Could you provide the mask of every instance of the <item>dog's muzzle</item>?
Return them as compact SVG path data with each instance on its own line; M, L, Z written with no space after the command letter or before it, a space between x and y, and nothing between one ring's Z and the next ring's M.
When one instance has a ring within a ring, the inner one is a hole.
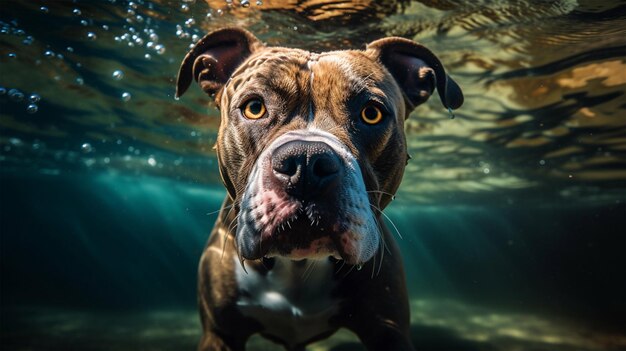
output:
M280 255L294 259L317 258L332 256L343 259L350 264L362 264L372 258L380 246L381 234L369 201L358 162L352 153L332 134L317 130L300 130L286 133L270 144L257 160L249 177L241 202L236 234L239 253L243 259L255 259Z

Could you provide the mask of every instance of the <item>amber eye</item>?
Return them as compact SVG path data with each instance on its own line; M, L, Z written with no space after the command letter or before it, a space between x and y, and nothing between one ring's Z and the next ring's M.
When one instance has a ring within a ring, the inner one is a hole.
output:
M246 102L242 110L245 117L249 119L258 119L264 116L266 112L266 108L264 104L261 100L257 99L252 99Z
M382 119L383 115L382 111L377 106L373 105L366 105L361 111L361 119L368 124L375 124L379 123Z

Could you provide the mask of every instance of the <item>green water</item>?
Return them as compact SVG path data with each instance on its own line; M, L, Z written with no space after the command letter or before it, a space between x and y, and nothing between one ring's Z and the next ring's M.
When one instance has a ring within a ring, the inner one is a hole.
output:
M180 61L197 35L225 26L244 26L270 45L292 46L316 51L358 47L389 34L415 39L433 50L463 89L467 100L452 121L435 98L416 109L406 124L411 159L396 200L384 211L398 228L411 298L412 337L417 348L427 350L626 350L626 110L626 5L616 1L466 1L401 1L342 7L306 5L280 10L273 1L242 7L239 2L113 1L3 1L0 6L0 344L6 350L193 350L200 334L195 292L197 263L224 195L212 149L220 117L197 88L178 101L173 99L175 77ZM360 350L356 337L343 330L329 340L312 345L309 350ZM252 350L275 350L271 343L255 338L248 343Z

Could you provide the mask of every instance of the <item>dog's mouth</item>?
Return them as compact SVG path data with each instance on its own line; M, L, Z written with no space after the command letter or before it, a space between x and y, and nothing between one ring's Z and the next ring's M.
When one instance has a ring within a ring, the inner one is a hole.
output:
M381 234L368 197L358 163L352 154L332 135L324 132L297 131L287 133L276 140L261 154L252 171L241 201L236 234L238 250L242 259L254 260L264 257L282 256L294 259L333 257L344 260L349 264L363 264L373 257L380 246Z
M253 223L249 223L238 228L237 236L240 240L240 252L243 258L250 259L279 256L290 258L296 260L308 258L319 258L331 256L340 259L347 256L340 239L342 233L348 230L350 224L342 223L341 217L334 213L330 206L321 206L316 203L294 200L291 205L282 205L286 207L291 207L290 213L281 212L282 218L275 217L268 221L264 220L260 217ZM255 212L255 210L242 210L242 217Z

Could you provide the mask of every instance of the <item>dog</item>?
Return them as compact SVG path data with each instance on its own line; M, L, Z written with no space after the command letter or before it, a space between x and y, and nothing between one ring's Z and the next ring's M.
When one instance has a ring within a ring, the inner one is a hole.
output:
M370 42L365 49L315 53L297 49L266 46L250 32L237 28L225 28L207 34L184 57L177 78L176 96L181 97L195 79L203 91L212 97L221 114L221 122L215 147L221 178L228 192L199 263L198 299L203 332L198 350L244 350L249 336L258 333L290 350L304 350L306 345L328 337L340 328L346 328L355 333L368 350L411 350L409 309L404 270L398 246L383 220L382 211L389 204L398 188L409 158L404 132L404 122L415 107L425 102L436 89L444 107L450 110L462 106L464 96L459 86L446 73L439 59L424 46L400 37L389 37Z

